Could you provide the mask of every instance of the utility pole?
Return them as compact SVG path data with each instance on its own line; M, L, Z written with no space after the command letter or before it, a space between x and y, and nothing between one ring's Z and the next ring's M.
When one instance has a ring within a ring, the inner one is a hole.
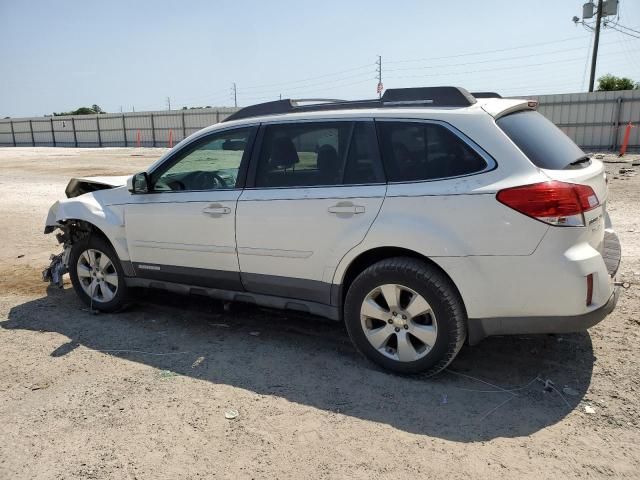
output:
M232 87L234 100L234 105L237 109L237 87L235 82L234 82Z
M590 77L589 86L589 92L593 92L594 88L595 77L597 57L599 42L600 31L604 0L599 0L597 8L596 19L595 34L592 57Z
M378 78L377 92L379 96L379 98L381 98L383 89L382 78L382 62L380 54L378 57L378 61L376 63L377 68Z
M609 17L618 15L619 4L619 0L598 0L597 7L593 0L589 0L582 5L582 13L581 18L574 16L572 20L576 26L580 24L595 33L594 39L590 75L589 88L588 92L593 92L594 88L597 59L601 27L602 22L604 18L606 28L608 16ZM594 17L594 8L595 10L595 26L592 26L589 21Z
M171 102L170 97L167 96L166 99L168 107L169 112L171 109Z

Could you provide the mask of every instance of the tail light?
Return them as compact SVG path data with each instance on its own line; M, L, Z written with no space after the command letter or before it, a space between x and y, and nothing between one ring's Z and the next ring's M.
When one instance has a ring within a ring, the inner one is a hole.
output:
M563 226L585 226L583 213L600 206L599 201L593 189L586 185L575 184L556 181L550 181L541 183L510 188L499 191L496 197L498 201L511 208L530 217L552 225Z
M590 306L592 304L593 296L593 274L590 274L586 276L587 285L586 306Z

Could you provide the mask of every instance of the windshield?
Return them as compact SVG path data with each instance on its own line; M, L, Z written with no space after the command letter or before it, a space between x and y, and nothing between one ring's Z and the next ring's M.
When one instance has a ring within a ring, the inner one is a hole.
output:
M587 159L584 152L567 136L549 120L539 113L534 111L522 111L499 118L496 123L536 166L546 169L560 170L580 166L580 162Z

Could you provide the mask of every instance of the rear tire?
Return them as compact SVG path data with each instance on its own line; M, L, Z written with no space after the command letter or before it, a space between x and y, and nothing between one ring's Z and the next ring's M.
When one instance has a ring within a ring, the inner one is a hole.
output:
M122 309L125 305L127 297L127 290L124 273L118 257L111 245L104 237L97 235L90 235L72 245L69 260L68 268L74 289L82 301L90 308L104 312L112 312Z
M409 257L398 257L383 260L368 267L351 284L347 293L344 308L345 323L350 337L357 350L367 358L383 368L402 374L420 374L431 376L446 368L460 350L466 337L466 313L461 299L454 285L441 271L425 262Z

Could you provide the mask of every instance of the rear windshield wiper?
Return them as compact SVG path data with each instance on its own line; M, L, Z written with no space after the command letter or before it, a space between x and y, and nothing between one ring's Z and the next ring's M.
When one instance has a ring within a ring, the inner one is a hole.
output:
M580 157L576 160L568 164L564 169L580 168L584 166L588 166L591 162L590 157L586 155ZM587 164L585 165L582 164Z

